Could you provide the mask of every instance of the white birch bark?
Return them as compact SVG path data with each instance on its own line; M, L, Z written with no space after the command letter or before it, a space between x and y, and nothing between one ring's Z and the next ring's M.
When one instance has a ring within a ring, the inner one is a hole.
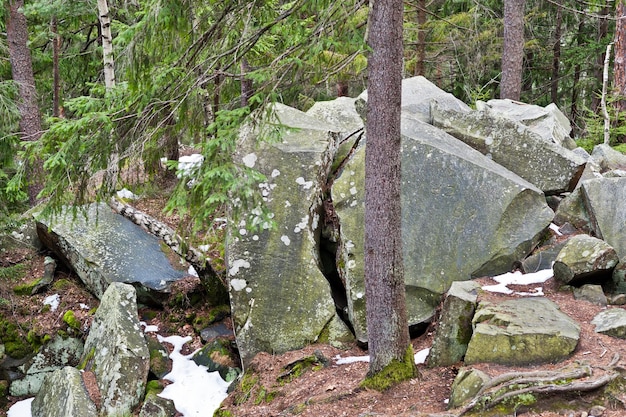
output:
M115 87L115 79L114 60L111 27L111 22L107 0L98 0L97 3L98 7L99 19L101 27L103 54L103 58L105 82L105 86L107 91Z

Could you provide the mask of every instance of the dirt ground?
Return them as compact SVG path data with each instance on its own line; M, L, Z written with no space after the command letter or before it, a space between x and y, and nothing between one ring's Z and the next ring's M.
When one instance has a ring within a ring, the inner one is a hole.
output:
M301 416L322 417L347 416L352 417L453 415L446 409L451 385L462 364L430 369L423 365L418 365L419 377L400 384L382 393L359 387L368 370L368 364L363 362L336 365L336 357L362 356L368 353L355 345L347 350L340 350L325 344L315 344L302 349L280 355L262 353L255 358L242 381L222 404L221 415L239 417ZM0 280L0 298L8 302L0 303L0 314L21 324L21 330L34 329L37 334L54 334L60 330L69 331L62 318L64 312L71 309L81 323L78 336L86 336L98 301L84 289L77 277L63 266L59 266L52 286L43 293L31 296L16 296L12 287L43 275L44 253L22 250L2 254L2 267L23 263L29 267L21 281ZM571 291L561 291L555 281L551 279L542 285L545 296L558 304L561 310L577 321L581 327L580 341L573 355L565 362L514 368L487 364L473 366L493 377L508 372L557 369L565 365L586 363L598 369L609 364L615 356L619 355L618 367L624 364L626 356L626 341L595 333L590 321L603 308L584 301L574 300ZM626 391L609 396L591 392L539 398L538 403L532 408L519 408L512 414L502 414L483 412L473 415L517 415L552 417L560 416L583 417L591 415L610 417L626 416ZM202 292L199 280L190 277L180 284L175 292L185 294L166 305L163 310L150 311L146 309L140 310L140 317L149 323L159 325L162 334L192 335L194 341L187 346L191 350L200 347L202 343L191 318L207 315L209 308L197 301L192 303L193 295ZM413 339L412 344L415 352L431 346L436 323L432 323L423 334ZM288 373L293 364L312 355L318 358L313 367L296 376ZM163 217L158 209L163 202L141 202L137 207L174 224L177 219ZM53 294L60 294L61 304L55 312L44 308L43 300ZM480 300L500 301L510 297L481 291ZM481 284L496 284L490 278L482 278ZM19 398L9 397L5 410ZM526 291L531 288L513 288ZM224 321L230 326L230 319Z

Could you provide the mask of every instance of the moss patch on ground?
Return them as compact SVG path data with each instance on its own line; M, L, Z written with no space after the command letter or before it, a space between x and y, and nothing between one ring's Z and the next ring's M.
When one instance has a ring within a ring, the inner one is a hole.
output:
M379 372L372 375L368 375L365 380L361 383L362 387L376 390L382 392L401 382L414 378L418 376L417 369L414 362L414 356L412 346L409 346L406 351L403 361L394 360Z

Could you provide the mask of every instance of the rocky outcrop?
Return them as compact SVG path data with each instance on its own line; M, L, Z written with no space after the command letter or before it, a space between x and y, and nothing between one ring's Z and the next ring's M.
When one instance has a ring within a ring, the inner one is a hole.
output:
M321 272L318 248L321 230L323 186L329 173L338 137L329 123L324 123L295 109L276 104L274 111L281 124L290 129L284 131L279 142L257 142L258 131L244 130L235 160L264 174L268 180L260 185L267 208L277 228L261 224L260 230L251 232L250 227L260 224L260 211L249 212L240 224L232 225L227 247L227 263L232 313L240 354L245 364L259 351L279 353L299 348L318 339L323 330L335 315L335 307L329 283Z
M454 282L447 293L443 305L427 362L430 367L451 365L462 360L466 352L472 333L472 321L477 303L478 284L472 281Z
M92 204L82 210L78 209L74 212L69 209L50 219L39 217L37 223L37 231L42 242L77 273L86 286L96 297L101 298L109 285L113 282L125 282L136 286L142 301L148 302L162 298L158 293L169 291L169 284L187 275L182 271L174 269L160 246L158 239L147 233L127 219L115 213L105 204Z
M402 168L403 243L407 305L410 323L415 324L432 319L435 307L453 282L466 280L475 277L509 271L514 263L524 258L536 244L540 235L552 220L553 214L539 189L442 131L406 115L402 119L403 150ZM346 165L340 177L335 180L332 190L332 197L341 227L341 247L337 262L339 271L346 288L349 317L359 341L366 341L363 256L364 235L362 226L364 219L364 147L359 147Z
M617 264L619 259L614 249L608 244L602 240L584 234L571 237L563 247L557 257L553 266L555 279L567 284L578 284L593 281L609 281L613 269Z
M115 282L110 284L102 299L93 321L89 334L86 340L84 354L81 362L85 364L85 370L93 372L102 398L100 415L128 415L140 402L144 394L148 374L150 358L148 348L138 320L135 289L130 285Z
M26 363L20 367L24 374L23 378L12 382L10 388L11 395L16 396L33 396L39 392L45 377L55 371L63 368L67 366L77 366L83 353L83 344L80 339L72 338L63 338L58 335L55 339L46 345L31 359Z
M42 388L32 402L31 409L33 417L97 417L99 414L84 385L81 372L72 367L65 367L48 375L44 381Z
M522 124L485 111L457 112L442 108L435 102L432 107L433 124L492 158L495 162L512 171L536 186L547 194L553 194L571 191L575 188L587 162L575 153L551 141L546 140Z
M537 363L557 362L566 358L573 352L577 345L581 327L568 316L559 310L556 304L545 298L521 298L509 300L498 304L480 304L473 319L474 330L465 357L465 364L471 364L485 362L509 365L525 365Z

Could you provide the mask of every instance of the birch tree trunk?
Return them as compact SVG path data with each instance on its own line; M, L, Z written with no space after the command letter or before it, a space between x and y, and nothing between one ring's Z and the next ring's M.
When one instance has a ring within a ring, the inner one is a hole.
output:
M521 93L524 38L524 10L525 0L504 0L504 41L502 57L502 75L500 87L500 98L519 101Z
M365 195L365 271L366 309L370 366L369 375L364 384L375 389L383 389L404 379L412 378L415 374L413 358L407 363L407 354L411 352L405 298L401 227L401 134L400 127L403 44L403 0L374 1L369 18L369 43L371 51L368 61L368 94L366 127L367 133ZM392 377L385 373L394 365L403 369ZM375 383L377 374L381 377Z
M614 55L613 82L615 93L619 95L619 99L616 104L619 111L623 111L626 110L626 27L626 5L623 0L619 0L617 4L615 37L614 42ZM605 80L605 75L603 75L603 82L607 82ZM604 67L604 72L606 72L606 63Z
M37 95L32 64L32 60L28 44L28 34L27 21L21 9L24 5L24 0L14 0L8 2L8 11L6 25L6 34L13 80L18 84L19 98L18 108L20 112L19 128L22 140L31 141L37 141L41 135L41 118L37 100ZM43 188L42 171L42 163L40 159L28 164L26 177L30 181L28 187L29 204L33 207L37 202L37 196Z
M102 42L105 85L106 89L109 90L115 87L115 79L114 60L111 27L111 20L107 0L99 0L97 1L101 30Z

